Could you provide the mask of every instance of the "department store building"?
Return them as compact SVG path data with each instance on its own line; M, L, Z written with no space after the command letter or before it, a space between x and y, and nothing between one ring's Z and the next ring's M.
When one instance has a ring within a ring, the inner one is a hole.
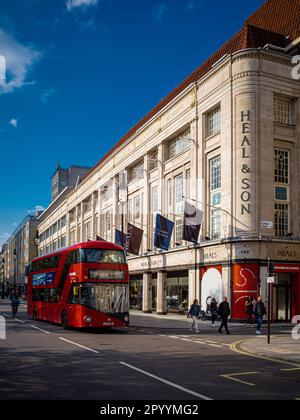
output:
M268 262L272 263L276 280L272 288L272 311L274 320L285 321L300 313L300 105L300 83L293 70L292 57L299 54L300 28L300 0L270 0L247 20L241 30L163 100L115 145L59 205L47 210L38 227L41 242L39 248L40 255L51 253L60 247L101 237L114 242L115 230L121 228L119 194L120 174L126 172L128 180L128 191L126 199L126 220L145 230L140 256L128 256L131 278L131 307L148 312L154 311L162 314L181 311L197 297L205 308L209 297L215 297L219 303L224 295L230 299L234 319L245 319L245 301L248 296L256 297L260 292L267 300L267 280ZM182 241L184 201L189 201L205 213L198 246ZM170 250L163 252L154 248L153 237L157 212L176 222Z

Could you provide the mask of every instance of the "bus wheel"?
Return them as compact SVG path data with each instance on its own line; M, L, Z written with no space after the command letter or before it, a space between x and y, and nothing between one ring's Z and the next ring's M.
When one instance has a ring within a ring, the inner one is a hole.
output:
M66 312L63 312L62 317L62 326L64 329L68 329L68 316Z

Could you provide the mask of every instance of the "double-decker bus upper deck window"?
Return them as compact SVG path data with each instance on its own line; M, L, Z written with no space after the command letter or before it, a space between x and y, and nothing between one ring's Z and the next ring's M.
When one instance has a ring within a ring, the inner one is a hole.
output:
M88 263L103 263L120 264L124 264L126 263L126 259L125 254L123 251L114 250L100 249L84 249L82 250L83 262Z
M47 270L51 269L58 268L60 260L60 256L54 256L52 257L47 258L37 261L33 262L30 266L30 270L29 268L30 273L38 272L40 271Z

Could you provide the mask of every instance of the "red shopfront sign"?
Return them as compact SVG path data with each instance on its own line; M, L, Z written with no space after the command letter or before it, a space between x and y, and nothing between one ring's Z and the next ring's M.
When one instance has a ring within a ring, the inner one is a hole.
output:
M282 264L275 264L274 267L274 271L278 273L300 273L300 265Z
M232 289L233 293L232 300L232 318L237 319L247 319L246 306L246 302L248 297L252 296L256 301L258 296L259 274L260 269L258 264L242 264L244 265L235 264L232 268Z

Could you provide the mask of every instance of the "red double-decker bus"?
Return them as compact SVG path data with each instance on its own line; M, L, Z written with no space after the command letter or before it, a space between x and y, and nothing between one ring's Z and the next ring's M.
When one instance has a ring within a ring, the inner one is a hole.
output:
M28 270L28 316L35 320L42 320L61 325L65 328L71 327L78 328L96 328L127 327L129 323L129 275L125 251L119 246L106 242L92 242L82 243L33 260Z

